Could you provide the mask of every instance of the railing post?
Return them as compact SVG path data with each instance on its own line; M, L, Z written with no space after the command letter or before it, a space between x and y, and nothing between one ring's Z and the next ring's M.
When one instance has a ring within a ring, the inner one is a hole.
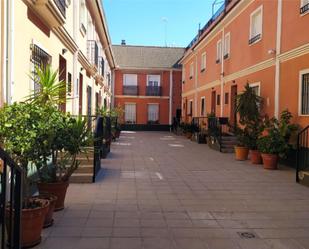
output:
M21 221L22 201L22 193L23 179L22 175L23 173L16 170L15 182L14 201L15 199L14 206L14 247L17 249L19 249L21 246Z
M296 182L299 182L299 169L300 157L299 159L300 155L300 144L299 146L300 138L300 134L298 134L297 139L297 145L296 160Z

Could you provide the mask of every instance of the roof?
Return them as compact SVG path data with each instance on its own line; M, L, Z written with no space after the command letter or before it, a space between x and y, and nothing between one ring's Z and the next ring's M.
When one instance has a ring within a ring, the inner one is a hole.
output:
M118 45L113 45L113 50L116 63L116 67L125 69L134 68L151 68L155 69L166 68L180 68L181 65L179 63L180 59L184 56L185 48L162 47L146 46L140 46Z

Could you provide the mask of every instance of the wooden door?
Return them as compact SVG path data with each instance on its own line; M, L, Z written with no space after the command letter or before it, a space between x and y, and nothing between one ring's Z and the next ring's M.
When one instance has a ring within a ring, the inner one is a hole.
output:
M237 119L236 109L237 97L237 85L233 85L232 87L231 85L231 99L230 104L231 102L230 111L230 125L235 128L236 127Z

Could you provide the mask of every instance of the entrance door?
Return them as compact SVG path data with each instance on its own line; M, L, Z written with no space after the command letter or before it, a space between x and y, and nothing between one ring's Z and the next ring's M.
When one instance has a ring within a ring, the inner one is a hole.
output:
M211 100L211 113L216 114L216 91L212 91Z
M80 72L79 77L79 115L82 115L82 111L83 95L83 76Z
M64 90L59 93L59 96L62 101L63 102L59 104L59 108L61 111L66 112L66 78L67 70L66 65L66 61L60 54L59 59L59 81L65 83L65 86Z
M230 125L235 128L236 127L237 119L236 109L237 93L237 85L233 85L232 87L231 85L231 99L230 104L231 102L230 111Z

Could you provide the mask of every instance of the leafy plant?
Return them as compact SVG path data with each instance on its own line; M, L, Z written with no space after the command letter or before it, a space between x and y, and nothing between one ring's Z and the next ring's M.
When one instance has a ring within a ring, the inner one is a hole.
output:
M35 104L46 104L57 105L65 103L66 95L66 85L64 81L58 81L58 71L53 71L50 65L43 67L35 67L34 73L29 77L39 86L39 90L33 90L32 95L28 96L26 102L31 102Z
M279 120L275 118L267 119L264 121L267 133L269 133L266 136L262 137L258 140L258 149L263 153L275 154L279 154L281 157L285 157L287 151L291 148L290 139L293 134L298 130L298 126L291 123L292 115L288 110L284 110L281 114Z

